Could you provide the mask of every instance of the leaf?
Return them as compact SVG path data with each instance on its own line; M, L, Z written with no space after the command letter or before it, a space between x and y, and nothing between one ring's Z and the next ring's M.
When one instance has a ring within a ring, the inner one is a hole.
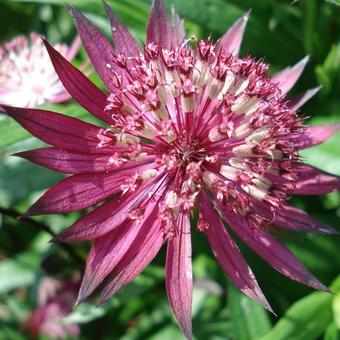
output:
M335 85L339 78L340 72L340 43L336 44L333 44L326 58L322 64L316 66L315 71L317 78L319 84L323 87L322 92L324 95L330 92L333 86Z
M199 25L205 32L206 37L212 33L215 40L219 38L235 21L243 15L251 8L252 14L245 35L245 42L241 50L247 53L251 50L253 55L264 55L271 61L281 59L277 52L277 46L279 46L284 50L289 50L290 54L291 60L297 60L301 56L300 47L297 41L295 32L291 32L292 28L290 24L293 15L288 12L293 10L290 5L282 4L276 1L241 1L233 1L213 0L215 1L203 0L190 1L174 0L167 3L172 3L177 12L187 20L188 19ZM272 29L268 28L268 12L275 13L271 17L269 24L275 21L281 25L278 29ZM285 20L287 15L289 21Z
M335 324L334 323L330 323L327 328L325 334L323 338L323 340L338 340L340 339L340 335L338 330Z
M17 330L13 329L13 326L11 325L7 325L3 324L1 325L0 326L0 337L1 339L12 340L23 340L27 339L27 337Z
M340 148L338 147L340 142L340 133L338 133L327 141L321 144L308 149L306 149L300 152L303 161L308 164L312 165L320 169L333 174L340 175L340 164L339 160L340 154ZM324 117L316 119L316 118L309 120L307 124L313 125L317 125L330 124L334 123L340 119L337 117L325 117Z
M33 283L35 278L35 271L39 265L40 259L39 254L32 252L25 252L12 259L3 260L0 264L0 293L5 293L12 290L17 288L21 288L29 285Z
M230 315L235 334L235 338L239 340L257 340L271 329L271 324L267 312L258 304L240 292L231 282L228 287L228 292Z
M99 318L105 315L108 310L117 304L117 300L111 299L110 303L101 306L97 306L92 303L82 303L76 307L76 309L70 314L62 319L61 322L64 324L69 324L76 323L80 324L87 323L91 321Z
M334 322L338 329L340 329L340 296L336 296L334 299L332 306L332 307Z
M284 340L288 339L301 340L311 340L316 339L324 332L328 325L332 321L331 304L333 299L333 295L321 292L314 292L294 303L272 329L272 330L259 340ZM331 288L335 293L335 294L340 292L340 275L334 282Z

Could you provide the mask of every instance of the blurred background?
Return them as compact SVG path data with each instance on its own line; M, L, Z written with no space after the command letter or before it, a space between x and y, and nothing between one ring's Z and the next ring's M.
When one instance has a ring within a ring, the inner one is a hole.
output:
M15 152L36 148L43 145L8 118L0 115L0 206L3 212L0 216L0 339L27 339L32 331L32 312L43 305L58 305L55 296L66 296L66 301L73 301L79 276L82 271L89 244L72 244L69 248L47 242L52 236L41 228L54 232L60 232L79 217L78 213L37 217L34 221L9 217L5 209L22 213L48 188L62 178L61 175L11 156ZM294 1L280 0L165 0L168 10L172 5L184 20L188 36L218 39L233 22L248 10L253 9L242 48L242 55L249 54L271 64L273 73L295 62L310 54L310 62L292 94L322 85L320 92L303 107L301 114L308 118L307 124L330 124L340 120L340 5L339 1L307 0ZM195 339L306 340L318 339L333 340L340 339L340 296L313 291L278 274L245 247L240 245L277 316L270 314L234 289L216 262L203 235L193 233L193 263L195 278L193 313L193 326ZM96 307L95 298L73 309L67 305L57 307L71 314L60 320L61 335L57 332L36 336L42 340L62 335L67 339L182 339L168 305L164 282L164 248L147 270L125 289L106 304ZM0 0L0 45L19 34L28 34L32 31L45 35L51 43L63 42L70 43L77 33L63 0ZM340 237L332 235L308 235L287 233L281 236L289 247L316 276L336 293L340 293ZM106 0L138 41L145 41L146 25L151 3L146 0ZM311 216L339 229L340 205L340 193L333 193L320 197L295 197L291 203L308 212ZM340 176L340 133L324 144L303 152L302 156L305 162ZM100 0L69 0L108 36L110 31ZM70 100L62 104L44 104L47 108L89 121L93 119L79 105ZM87 57L82 49L73 64L81 65ZM92 73L91 78L95 83L104 88L97 76ZM48 324L47 329L54 329L56 325ZM41 317L35 313L35 321Z

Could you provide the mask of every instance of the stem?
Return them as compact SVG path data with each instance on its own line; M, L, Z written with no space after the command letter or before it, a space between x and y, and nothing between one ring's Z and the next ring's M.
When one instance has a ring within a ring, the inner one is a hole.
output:
M22 216L20 213L15 210L11 209L8 209L0 207L0 213L4 215L20 221L26 222L28 224L40 230L42 230L46 232L52 236L53 237L56 235L51 228L47 225L43 223L37 221L31 218ZM63 243L59 243L60 247L64 249L74 260L83 266L84 265L84 261L74 250L70 245Z

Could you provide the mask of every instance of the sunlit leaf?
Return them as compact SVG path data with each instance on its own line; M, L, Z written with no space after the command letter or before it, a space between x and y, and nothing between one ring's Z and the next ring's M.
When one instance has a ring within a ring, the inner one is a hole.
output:
M236 339L241 340L256 340L270 330L271 326L270 320L265 309L255 302L240 292L231 282L228 286L228 296L230 312L230 316Z

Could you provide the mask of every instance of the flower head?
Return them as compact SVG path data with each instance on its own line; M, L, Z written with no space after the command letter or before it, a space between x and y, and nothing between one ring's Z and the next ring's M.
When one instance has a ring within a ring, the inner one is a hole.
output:
M48 336L53 339L63 339L70 335L74 337L79 335L80 330L78 325L74 324L65 324L61 320L71 313L75 302L79 285L79 279L72 279L63 281L59 281L48 277L46 277L41 280L38 291L38 301L39 307L35 309L24 324L23 329L29 332L33 338L43 334Z
M23 157L43 166L72 175L54 186L31 207L27 214L60 213L78 210L104 202L56 237L55 241L69 242L93 240L78 300L86 299L102 282L104 286L100 299L102 303L135 278L152 260L166 241L167 245L166 272L166 290L176 318L185 335L191 339L192 271L191 260L191 232L190 215L198 213L197 230L206 234L217 260L239 289L271 311L252 272L229 233L229 227L261 257L282 274L317 289L327 290L270 231L274 224L280 228L301 231L333 233L333 229L315 221L302 211L287 204L288 197L294 194L323 194L340 188L340 179L301 162L298 155L299 150L321 143L339 130L339 125L306 127L296 113L304 102L315 93L315 89L295 98L287 99L286 94L298 79L308 59L272 77L268 76L268 65L250 57L239 58L238 54L248 14L237 21L217 43L207 40L185 39L182 23L176 14L170 24L161 0L155 0L149 22L145 46L140 48L109 7L105 6L112 28L115 49L94 26L74 8L70 9L84 45L95 68L108 88L108 94L102 92L46 42L46 46L59 77L70 94L86 109L107 124L106 129L52 112L5 107L6 111L34 135L53 146L18 154Z
M40 36L35 33L31 33L29 38L22 36L18 36L3 45L0 49L0 103L25 107L33 107L48 102L55 103L65 101L71 97L64 88L55 72ZM80 40L78 36L74 41L70 47L64 44L55 44L55 49L61 53L67 60L71 61L77 53L80 45Z

